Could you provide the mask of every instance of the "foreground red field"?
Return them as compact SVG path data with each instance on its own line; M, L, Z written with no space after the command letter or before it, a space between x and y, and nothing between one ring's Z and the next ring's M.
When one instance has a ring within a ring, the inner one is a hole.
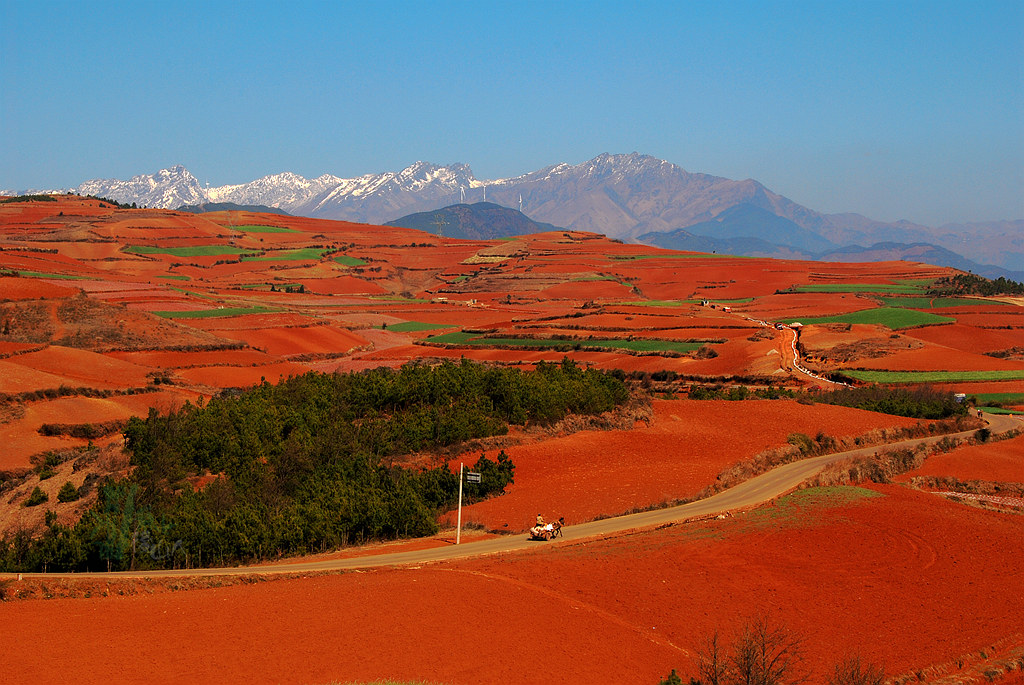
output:
M999 654L1024 644L1019 617L1024 608L1024 549L1004 542L1024 536L1023 519L969 508L893 485L869 490L808 491L779 505L729 520L692 524L571 546L539 546L536 552L473 561L181 592L0 604L0 620L18 629L0 632L6 675L14 682L59 682L73 671L77 682L150 681L324 683L396 678L452 683L514 682L656 683L673 668L693 674L692 656L704 637L717 628L728 639L748 617L762 613L802 634L812 682L821 682L833 662L854 651L897 674L947 662L1000 644ZM57 643L62 647L39 659L37 645ZM526 658L543 647L544 659Z

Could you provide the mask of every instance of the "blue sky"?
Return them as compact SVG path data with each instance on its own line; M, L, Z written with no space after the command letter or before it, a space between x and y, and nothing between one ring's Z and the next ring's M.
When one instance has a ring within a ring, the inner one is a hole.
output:
M560 162L579 163L604 152L643 152L693 170L737 179L754 178L799 203L824 212L856 211L881 220L907 219L932 225L955 221L1024 218L1024 2L690 2L128 3L47 3L0 0L0 189L72 186L90 178L124 178L181 163L210 185L243 182L281 171L349 177L402 168L418 160L469 163L479 179L508 177Z

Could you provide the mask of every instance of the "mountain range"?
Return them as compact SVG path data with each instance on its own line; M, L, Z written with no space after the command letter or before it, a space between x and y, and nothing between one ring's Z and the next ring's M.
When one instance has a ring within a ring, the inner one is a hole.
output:
M757 239L802 253L819 254L852 246L867 247L883 242L934 244L975 262L1024 273L1024 220L946 225L937 229L905 221L885 223L856 214L824 214L798 204L751 179L741 181L686 171L675 164L646 155L636 154L603 154L579 165L558 164L508 179L477 180L467 164L442 166L420 161L402 170L346 179L326 174L310 180L293 173L274 174L248 183L204 188L182 165L125 180L90 180L72 190L144 206L172 208L213 203L272 206L297 215L381 224L418 212L430 212L449 205L487 201L508 207L519 207L532 220L570 229L599 232L614 238L655 242L649 236L680 230L717 239Z

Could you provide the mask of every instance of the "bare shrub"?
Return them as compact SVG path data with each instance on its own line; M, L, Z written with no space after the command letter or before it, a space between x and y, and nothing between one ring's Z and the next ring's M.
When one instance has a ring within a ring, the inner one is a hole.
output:
M827 680L827 685L883 685L885 678L884 669L874 664L862 662L859 654L848 658L836 665L832 676Z

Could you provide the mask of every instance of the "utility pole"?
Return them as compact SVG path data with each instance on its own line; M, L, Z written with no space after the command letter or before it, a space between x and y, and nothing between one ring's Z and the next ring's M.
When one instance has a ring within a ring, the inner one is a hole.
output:
M443 235L443 226L448 224L449 222L446 221L443 214L437 213L431 225L437 226L437 232L439 236Z
M456 545L460 544L461 534L461 525L462 515L461 515L463 491L463 463L460 461L459 486L458 520L457 523L457 532Z

